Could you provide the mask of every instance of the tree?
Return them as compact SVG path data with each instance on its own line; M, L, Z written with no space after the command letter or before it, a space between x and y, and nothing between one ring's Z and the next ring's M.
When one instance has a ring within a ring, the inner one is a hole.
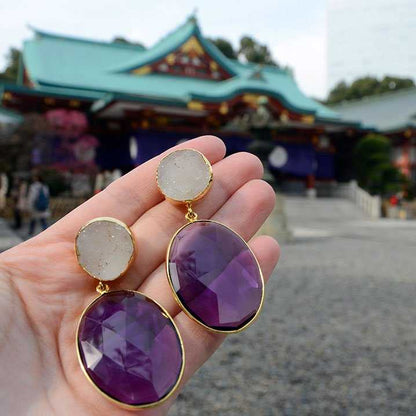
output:
M366 76L353 81L349 86L345 81L342 81L335 86L330 92L327 99L327 104L335 104L344 101L363 98L363 97L376 95L391 91L401 90L399 89L414 87L415 85L413 80L409 78L403 78L386 76L381 80L379 80L375 77Z
M256 40L249 36L243 36L240 40L240 45L238 51L234 50L232 44L227 40L223 38L209 39L227 58L241 60L243 59L248 62L277 66L277 63L273 59L269 48L265 45L261 44Z
M0 80L16 83L18 75L20 58L21 54L20 50L14 48L10 48L8 53L6 56L7 61L6 66L3 72L0 72Z
M354 164L359 185L371 193L383 195L390 193L399 191L403 187L405 180L403 176L398 169L391 164L390 159L391 145L389 139L384 136L377 134L368 134L358 142L354 150Z
M214 39L208 39L228 58L233 59L237 59L237 54L234 49L232 45L228 40L221 38L218 38Z
M266 45L261 44L253 38L249 36L243 36L240 40L240 46L238 54L238 58L244 57L246 61L254 63L271 65L273 66L277 66L277 63L273 59L271 53L269 49Z
M413 80L409 78L401 78L397 77L385 76L383 80L380 83L378 89L378 93L389 92L387 91L397 90L414 87L415 85Z
M346 98L349 100L354 99L358 99L360 98L377 94L377 90L379 85L379 81L375 78L371 77L365 77L355 80L350 86L348 91L347 89L347 94Z
M143 43L137 42L130 41L125 38L120 36L117 36L113 38L112 43L116 43L129 45L133 45L141 47L145 48L144 47Z
M343 81L341 81L331 90L326 101L328 105L329 104L335 104L343 101L346 100L347 93L349 88L347 84Z

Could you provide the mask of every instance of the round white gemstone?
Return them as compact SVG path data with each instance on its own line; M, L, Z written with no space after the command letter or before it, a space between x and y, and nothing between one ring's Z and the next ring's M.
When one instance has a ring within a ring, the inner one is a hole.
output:
M185 149L172 152L161 160L157 172L157 179L160 190L166 197L178 201L191 201L197 199L209 186L211 179L211 167L201 153L191 149Z
M125 272L134 253L134 246L131 235L125 227L113 220L109 219L101 219L92 222L84 227L80 232L76 240L76 246L78 257L78 262L88 274L97 279L104 281L111 281L116 279Z

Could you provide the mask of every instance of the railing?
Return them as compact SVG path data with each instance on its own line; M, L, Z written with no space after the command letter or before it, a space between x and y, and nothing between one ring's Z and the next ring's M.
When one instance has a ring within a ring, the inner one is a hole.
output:
M363 189L358 186L357 182L354 179L347 184L343 184L339 185L335 193L335 196L342 198L350 199L352 201L363 211L371 218L381 218L381 200L380 196L373 196Z
M287 242L293 240L293 236L288 224L286 213L285 204L283 196L279 194L276 194L276 202L275 207L269 217L258 232L258 235L267 234L272 236L276 238L281 242Z
M51 197L49 210L51 211L51 217L56 220L61 218L68 213L84 202L85 202L86 198L78 197ZM8 198L6 202L6 206L2 214L3 217L10 219L13 217L13 204L11 198ZM27 212L23 212L23 217L27 216Z

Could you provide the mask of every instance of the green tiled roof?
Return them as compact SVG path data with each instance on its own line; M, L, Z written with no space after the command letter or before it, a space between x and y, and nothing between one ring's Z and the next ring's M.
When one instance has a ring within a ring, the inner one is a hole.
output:
M201 44L208 53L216 58L217 62L221 65L232 75L237 75L228 59L210 42L203 37L197 24L194 18L189 18L186 23L180 26L174 31L164 37L151 48L145 51L137 57L135 57L129 62L125 62L121 65L118 65L114 68L116 72L126 72L137 67L155 62L177 49L182 44L192 36L197 37Z
M39 85L35 88L30 88L26 86L17 84L7 83L0 83L0 98L4 91L19 93L23 93L24 95L35 96L41 96L54 98L75 99L90 101L94 101L103 97L103 94L99 92L91 90L85 90L74 88L68 88L56 86L49 86Z
M383 132L389 132L406 129L410 127L416 128L416 88L410 88L367 97L357 100L347 101L330 107L339 113L343 121L356 120L361 122L363 126L376 129Z
M20 123L23 119L23 117L19 114L15 112L0 106L0 123L5 123L16 124Z
M31 79L39 90L46 88L65 91L78 91L84 94L108 99L108 94L134 100L143 99L185 104L192 100L221 101L241 93L255 93L266 94L277 98L290 110L304 114L311 114L321 119L338 120L338 115L333 111L304 95L299 89L290 72L276 67L265 66L260 69L252 64L244 64L228 59L211 43L203 37L195 19L192 17L149 49L144 49L140 46L98 42L49 34L35 30L35 37L24 43L23 57L25 67ZM180 47L180 46L194 35L209 55L231 75L230 79L223 81L207 80L162 74L135 75L129 72L131 69L152 63ZM260 71L262 75L258 78L253 77L254 71Z

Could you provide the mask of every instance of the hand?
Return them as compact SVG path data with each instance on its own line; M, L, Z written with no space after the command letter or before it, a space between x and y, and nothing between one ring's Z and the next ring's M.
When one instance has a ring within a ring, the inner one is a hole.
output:
M184 209L164 201L156 186L155 174L161 155L138 167L80 206L41 234L0 255L0 413L6 415L87 415L91 414L132 415L131 411L123 410L100 395L87 380L82 372L77 359L75 337L78 321L83 310L97 295L95 288L98 282L86 275L77 263L74 251L74 239L81 226L94 217L110 216L121 220L131 227L137 243L137 256L126 275L111 285L111 289L136 289L148 295L164 306L175 320L184 342L186 359L186 367L180 388L222 343L224 335L209 332L187 317L175 302L166 278L163 264L169 240L177 229L185 223ZM224 159L225 149L223 141L211 136L204 136L181 145L176 148L190 147L203 152L213 165L214 177L212 188L205 198L193 206L200 218L212 218L226 224L249 241L271 212L275 202L275 193L268 184L260 180L263 172L261 162L254 156L247 153L234 154ZM279 247L273 238L262 236L251 240L250 245L257 257L267 281L279 258ZM140 415L165 415L180 389L162 406L140 411ZM244 337L244 333L235 336Z

